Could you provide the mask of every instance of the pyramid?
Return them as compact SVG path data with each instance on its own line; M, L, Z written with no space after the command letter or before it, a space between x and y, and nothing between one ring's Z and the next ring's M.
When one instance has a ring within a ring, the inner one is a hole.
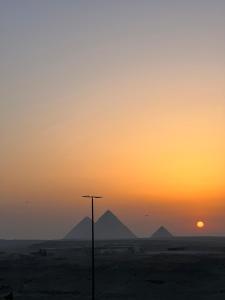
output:
M152 234L151 238L154 239L171 239L173 236L165 227L161 226L157 231Z
M78 223L65 237L64 239L77 240L90 240L91 238L91 228L92 222L90 218L88 217L86 217Z
M123 224L111 211L106 211L98 220L95 225L95 235L96 239L101 240L112 240L131 239L135 239L136 237L130 230L130 229Z

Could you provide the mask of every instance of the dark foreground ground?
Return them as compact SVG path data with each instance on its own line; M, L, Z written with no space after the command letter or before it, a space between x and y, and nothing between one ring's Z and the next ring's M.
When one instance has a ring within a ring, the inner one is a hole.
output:
M225 238L177 238L170 241L141 240L118 242L102 242L96 244L96 270L97 300L132 300L136 299L163 300L192 300L225 299ZM13 290L14 299L27 300L70 300L83 300L90 299L90 252L89 243L70 242L10 241L0 241L0 299L4 299Z

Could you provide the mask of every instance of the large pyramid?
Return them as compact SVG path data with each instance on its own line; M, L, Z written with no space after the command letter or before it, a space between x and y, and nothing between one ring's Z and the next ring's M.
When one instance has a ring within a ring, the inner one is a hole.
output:
M110 211L106 211L98 220L95 225L95 236L97 240L108 240L135 239L136 237L131 231L128 227L127 227Z
M90 218L88 217L86 217L78 223L65 237L64 239L79 240L90 240L91 238L91 228L92 222Z
M161 226L157 231L152 234L151 238L154 239L169 239L173 238L173 236L165 227Z

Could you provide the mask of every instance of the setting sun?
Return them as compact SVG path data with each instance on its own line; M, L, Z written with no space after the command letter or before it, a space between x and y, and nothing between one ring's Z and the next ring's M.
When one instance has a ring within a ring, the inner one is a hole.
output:
M198 229L199 227L200 229L205 227L205 223L202 221L197 221L196 225Z

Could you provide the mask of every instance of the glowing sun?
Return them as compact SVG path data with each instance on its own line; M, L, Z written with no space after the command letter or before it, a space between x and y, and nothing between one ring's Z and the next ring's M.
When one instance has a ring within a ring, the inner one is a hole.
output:
M196 223L196 227L200 229L204 228L205 224L203 221L197 221Z

